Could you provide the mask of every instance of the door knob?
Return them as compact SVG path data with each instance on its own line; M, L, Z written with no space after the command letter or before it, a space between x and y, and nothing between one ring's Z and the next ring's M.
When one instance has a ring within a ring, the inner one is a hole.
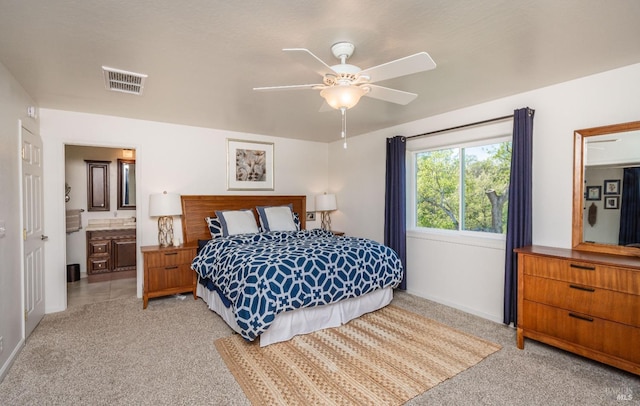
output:
M41 235L41 240L45 241L48 240L49 237L45 235Z

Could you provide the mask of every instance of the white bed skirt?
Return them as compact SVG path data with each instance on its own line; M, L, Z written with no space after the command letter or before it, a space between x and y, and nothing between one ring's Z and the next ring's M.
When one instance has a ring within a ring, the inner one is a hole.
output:
M260 347L275 343L288 340L296 335L303 334L326 328L337 327L364 314L377 310L389 304L393 297L393 288L388 288L372 292L361 297L348 299L332 304L308 308L302 308L278 314L269 329L260 335ZM209 308L222 317L225 322L236 332L240 333L240 328L237 324L230 308L226 308L217 293L210 291L198 282L197 289L197 295L207 303Z

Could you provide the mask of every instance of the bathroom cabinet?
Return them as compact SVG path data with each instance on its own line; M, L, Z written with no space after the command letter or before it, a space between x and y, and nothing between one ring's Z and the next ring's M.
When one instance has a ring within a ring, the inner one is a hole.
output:
M110 203L109 180L110 176L109 167L110 161L92 161L86 160L87 168L87 203L88 211L110 211Z
M87 231L87 274L90 283L93 282L132 277L136 276L136 228L126 228L124 229L111 229Z

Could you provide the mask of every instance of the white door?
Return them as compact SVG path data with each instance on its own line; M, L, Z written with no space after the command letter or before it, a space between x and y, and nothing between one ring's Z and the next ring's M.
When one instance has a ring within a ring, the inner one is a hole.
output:
M21 126L22 183L24 262L24 294L25 338L29 336L43 317L45 308L44 295L44 244L47 238L43 231L43 190L42 141L40 137Z

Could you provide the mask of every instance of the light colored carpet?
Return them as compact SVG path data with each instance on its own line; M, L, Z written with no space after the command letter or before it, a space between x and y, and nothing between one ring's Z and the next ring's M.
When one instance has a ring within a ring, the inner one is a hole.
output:
M0 405L250 405L249 401L214 347L214 340L232 335L231 329L200 300L196 301L189 297L182 301L172 297L152 299L147 310L142 310L142 301L133 297L75 307L59 313L46 315L30 337L0 385ZM546 405L607 405L624 406L640 403L640 379L635 375L526 339L524 350L516 349L515 329L403 292L395 292L392 304L473 335L502 345L502 349L481 362L408 401L406 405Z
M499 350L499 345L452 329L442 324L391 305L356 319L343 326L295 337L291 340L261 348L255 342L249 343L238 335L215 340L216 347L251 402L256 405L399 405L476 364L489 355Z

